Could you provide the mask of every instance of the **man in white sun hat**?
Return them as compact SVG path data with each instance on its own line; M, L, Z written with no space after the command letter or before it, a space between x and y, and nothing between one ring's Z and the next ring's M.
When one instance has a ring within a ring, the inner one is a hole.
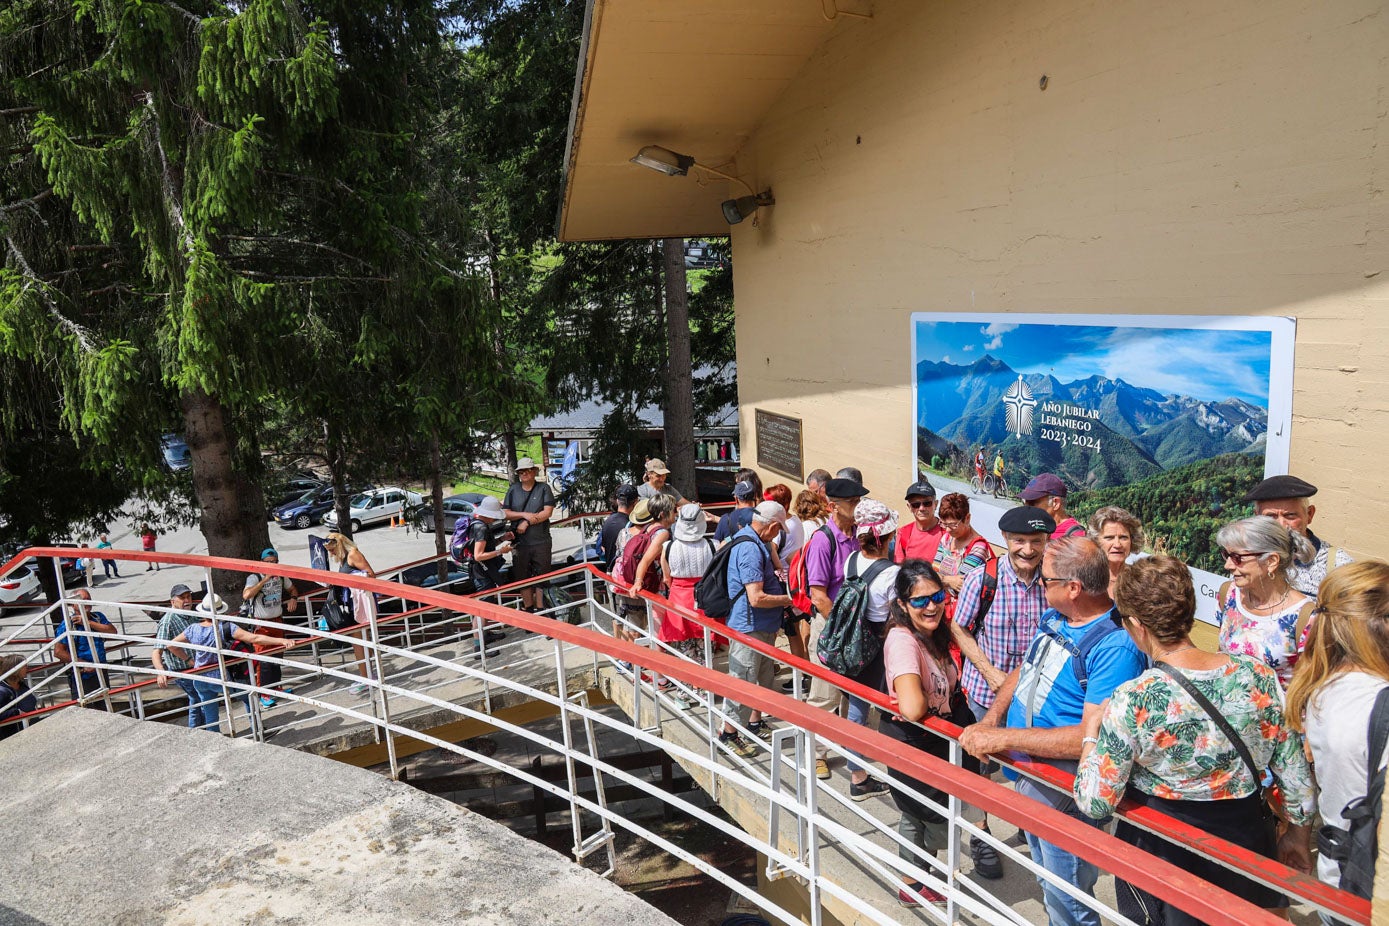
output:
M517 479L510 486L502 502L505 516L514 523L517 538L514 545L511 575L513 581L527 579L551 571L552 543L549 523L557 500L548 484L538 482L539 465L527 456L518 461L516 471ZM525 610L534 612L543 608L543 590L539 585L522 590L522 602Z

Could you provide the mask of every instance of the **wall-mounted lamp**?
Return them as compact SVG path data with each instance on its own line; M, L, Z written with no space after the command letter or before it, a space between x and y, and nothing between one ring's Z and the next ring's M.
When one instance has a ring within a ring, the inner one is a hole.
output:
M759 208L776 204L770 190L758 194L743 180L697 162L694 158L657 145L644 146L631 160L632 163L672 176L686 176L692 167L717 177L740 184L747 190L749 195L724 201L721 206L724 217L730 225L739 223L750 215L754 216L753 224L757 225L756 214Z

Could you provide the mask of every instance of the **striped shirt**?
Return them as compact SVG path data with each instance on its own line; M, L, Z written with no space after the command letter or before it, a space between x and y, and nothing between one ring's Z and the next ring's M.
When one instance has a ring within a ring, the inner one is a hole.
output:
M953 619L963 629L972 631L978 644L994 667L1006 674L1020 665L1031 641L1036 634L1040 619L1047 607L1044 587L1040 580L1040 567L1030 584L1024 583L1014 572L1010 557L999 556L996 595L981 629L974 629L985 571L982 566L968 573L963 582ZM965 691L978 705L987 708L993 705L995 694L973 663L965 659L961 682Z

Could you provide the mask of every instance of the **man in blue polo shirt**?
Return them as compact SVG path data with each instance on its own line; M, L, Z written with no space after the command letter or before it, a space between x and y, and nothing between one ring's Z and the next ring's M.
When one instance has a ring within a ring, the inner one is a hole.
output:
M88 696L106 686L105 672L90 665L107 663L104 639L96 634L116 634L117 630L102 612L92 610L89 603L91 596L87 589L78 589L70 595L76 603L65 608L66 617L55 629L53 652L58 661L69 664L66 675L73 701ZM88 664L81 667L73 666L74 662ZM69 637L76 641L69 643Z
M769 545L786 525L788 515L781 504L766 500L753 509L752 522L732 536L727 575L727 592L732 603L727 627L773 646L781 624L784 609L791 606L791 601L775 571ZM728 671L731 676L772 689L776 666L774 662L746 644L735 640L729 646ZM760 712L746 708L726 698L723 709L725 717L731 718L735 712L749 730L760 737L771 739L770 726L762 720ZM755 748L740 735L729 721L725 720L718 740L738 756L754 755Z
M1044 584L1048 607L1020 666L1008 674L993 705L979 723L963 731L960 746L979 759L1014 749L1074 774L1081 751L1084 722L1100 711L1117 686L1139 675L1146 667L1146 658L1120 626L1108 590L1107 557L1093 541L1079 536L1051 540L1043 557L1040 580ZM1028 833L1033 861L1093 897L1097 867ZM1050 926L1100 926L1099 914L1039 877ZM1017 791L1091 825L1103 825L1080 812L1068 792L1057 791L1026 778L1016 778Z

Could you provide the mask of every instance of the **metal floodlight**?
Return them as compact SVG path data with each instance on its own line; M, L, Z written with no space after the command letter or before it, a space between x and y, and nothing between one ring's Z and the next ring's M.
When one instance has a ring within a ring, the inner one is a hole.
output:
M760 194L741 197L724 201L721 205L724 218L731 225L737 225L749 216L754 215L759 207L775 205L775 201L770 190Z
M669 176L685 176L695 163L694 158L657 145L650 145L642 147L637 155L630 159L631 162L660 172Z

